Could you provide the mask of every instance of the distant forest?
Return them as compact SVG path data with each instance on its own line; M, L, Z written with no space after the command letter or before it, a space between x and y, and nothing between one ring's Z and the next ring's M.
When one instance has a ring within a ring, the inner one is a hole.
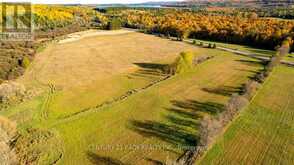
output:
M141 29L143 31L147 33L155 33L164 35L168 37L176 37L180 40L187 38L191 38L220 41L230 43L250 45L251 46L269 49L274 49L279 45L287 38L293 38L294 34L294 21L285 19L265 18L266 17L272 17L277 11L276 10L268 11L262 15L262 11L257 11L249 9L244 9L236 11L214 10L216 11L200 10L194 11L183 9L185 10L175 9L111 9L107 11L107 16L119 18L125 27Z

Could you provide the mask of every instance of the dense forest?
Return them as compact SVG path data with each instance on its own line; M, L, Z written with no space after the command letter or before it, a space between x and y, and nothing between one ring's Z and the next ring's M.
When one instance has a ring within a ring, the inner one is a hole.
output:
M276 46L281 44L283 40L294 35L294 22L290 20L286 20L269 18L260 18L255 12L249 12L245 14L236 15L216 14L211 14L181 10L169 9L147 10L126 9L124 10L109 10L108 15L120 18L124 26L128 27L141 29L147 33L159 33L168 36L178 37L181 40L185 38L193 38L220 41L230 43L242 44L269 49L275 49Z

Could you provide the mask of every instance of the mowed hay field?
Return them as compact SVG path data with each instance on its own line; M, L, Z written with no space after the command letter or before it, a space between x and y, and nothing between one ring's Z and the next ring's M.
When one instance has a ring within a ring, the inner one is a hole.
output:
M151 164L151 160L164 161L169 158L174 160L184 151L178 146L191 146L196 145L197 141L198 124L202 115L211 115L221 111L231 92L232 93L245 82L252 73L249 71L254 71L260 67L246 64L239 61L240 57L220 52L224 54L218 56L214 59L199 66L192 72L177 76L136 95L121 103L110 106L93 112L86 116L76 117L69 121L62 122L58 122L53 127L61 133L64 139L65 144L65 156L63 161L70 164L83 160L84 162L91 161L98 162L102 159L106 158L115 162L120 162L134 164ZM214 89L221 92L206 92L204 88Z
M239 92L239 88L262 67L259 62L248 58L213 49L199 48L185 43L171 41L152 36L139 33L111 36L104 36L85 38L71 43L51 45L36 57L36 59L22 78L18 80L34 90L37 86L46 92L39 96L0 113L20 122L19 129L29 128L31 127L54 132L56 141L46 145L46 141L42 142L49 154L42 157L42 164L49 164L57 160L57 164L151 164L157 161L164 162L169 159L174 160L183 153L186 147L197 145L197 138L199 122L204 115L214 115L223 110L224 106L232 93ZM199 65L189 72L174 76L153 86L144 89L149 84L165 77L157 69L172 61L184 50L190 50L199 55L209 55L215 57ZM97 106L134 89L141 89L140 92L134 94L123 100L101 107ZM56 152L61 152L58 157Z
M225 133L209 151L204 157L199 164L278 164L289 165L294 163L294 83L293 79L294 75L294 69L286 66L278 66L275 70L248 108L233 122Z
M77 41L60 44L51 44L42 52L38 54L32 65L20 81L28 86L32 85L32 79L42 84L52 84L60 88L70 88L74 86L87 86L95 81L109 78L135 68L134 63L138 63L142 62L149 63L162 60L173 60L181 51L196 50L194 46L179 42L174 42L157 37L140 33L136 33L120 34L119 31L113 31L113 35L106 35L84 38Z

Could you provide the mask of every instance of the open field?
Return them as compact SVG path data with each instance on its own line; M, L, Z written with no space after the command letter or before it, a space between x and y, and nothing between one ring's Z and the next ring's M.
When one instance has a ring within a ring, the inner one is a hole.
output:
M223 2L212 0L205 2L165 2L150 2L132 6L131 4L119 5L114 4L100 5L100 1L93 4L69 4L63 0L58 4L17 4L0 3L0 21L3 34L0 33L0 165L18 164L23 165L188 165L196 164L211 165L294 165L294 20L294 7L287 3L271 3L265 8L258 2L247 3ZM29 28L33 33L33 41L19 40Z
M213 114L221 111L228 98L229 93L236 90L241 84L245 82L250 73L245 69L255 70L256 66L250 67L235 60L233 56L225 53L224 55L202 65L197 69L191 73L173 78L130 98L123 103L104 108L87 116L72 121L68 121L63 124L59 123L54 127L62 132L66 145L65 150L66 156L64 162L86 161L86 157L79 152L94 145L93 153L97 160L101 157L110 157L115 160L119 160L125 163L138 164L146 164L148 159L153 159L163 161L168 157L174 160L178 155L184 151L177 149L177 145L184 146L194 146L197 142L197 124L202 115ZM134 150L128 148L122 151L115 146L131 146L135 144L148 146L144 149ZM218 89L221 91L223 88L223 93L218 93L206 92L204 88ZM154 150L147 147L152 145L160 145L164 149ZM114 145L114 150L107 150L107 145ZM99 147L106 146L107 152ZM171 151L167 151L168 147Z
M210 149L199 164L226 164L230 161L230 164L293 164L294 160L294 146L293 142L294 124L293 116L294 104L294 82L293 80L294 72L293 68L282 66L278 66L274 71L272 75L249 106L230 126L223 136L218 139L216 144Z
M116 163L135 164L150 164L156 161L174 160L184 152L184 147L195 146L197 142L198 127L200 119L205 115L214 115L221 111L232 93L238 92L240 87L261 68L260 62L244 57L235 55L231 53L213 49L200 48L181 42L175 42L139 33L133 33L108 36L100 36L85 38L69 43L49 45L44 51L38 54L35 60L23 77L17 80L33 90L39 90L43 91L41 95L0 113L18 121L20 130L31 127L54 132L57 140L52 140L46 150L49 154L43 157L41 162L47 164L57 159L58 164L102 164ZM151 87L143 88L149 84L164 77L158 70L165 64L172 62L180 52L190 50L199 55L208 55L216 57L198 66L190 72L174 76ZM116 102L107 106L99 107L98 105L120 96L128 91L139 88L143 90L121 101Z
M276 52L271 50L267 50L261 49L253 48L249 46L235 44L231 44L220 42L212 41L200 40L198 39L195 41L199 42L217 44L219 46L227 48L235 49L247 52L250 52L258 55L267 56L271 56L275 54Z
M271 50L267 50L263 49L253 48L249 46L233 44L224 43L220 42L211 41L201 40L198 39L194 41L200 42L207 43L215 44L214 43L221 47L228 48L241 51L243 52L250 53L254 54L261 57L270 57L276 54L276 51ZM294 62L294 58L293 54L288 54L288 55L284 57L284 60L288 62Z
M86 38L73 42L49 45L44 51L38 54L32 65L20 81L28 86L35 85L37 84L32 84L32 80L36 81L40 84L48 84L50 83L61 88L69 88L73 86L80 86L91 83L97 80L105 79L128 71L137 67L132 63L148 62L164 60L172 60L182 51L190 50L192 51L197 49L193 46L182 43L165 40L152 36L139 33L124 34L120 34L117 32L112 32L117 35L99 36Z

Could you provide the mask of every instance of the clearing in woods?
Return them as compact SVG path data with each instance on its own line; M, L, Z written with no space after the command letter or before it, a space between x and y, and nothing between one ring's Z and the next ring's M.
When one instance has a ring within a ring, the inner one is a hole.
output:
M294 160L294 145L293 141L294 129L294 120L293 115L294 111L294 83L293 79L294 75L294 69L286 66L278 66L258 94L249 106L230 126L226 132L217 141L204 157L199 164L225 164L229 162L232 164L293 164Z
M63 153L58 156L58 163L63 164L107 164L111 163L148 164L169 159L175 160L186 149L182 146L195 146L197 142L198 125L202 115L213 115L221 111L232 93L237 92L242 85L261 68L260 62L255 60L214 49L201 48L182 42L176 42L152 36L133 32L135 33L106 36L98 36L81 39L73 42L49 45L43 52L38 54L35 60L23 77L18 80L32 90L39 91L41 95L0 113L20 122L20 129L31 127L54 131L59 139L58 145L50 145L45 149L54 152L58 150ZM136 89L142 89L152 82L162 79L165 75L158 71L166 64L171 62L183 51L191 50L198 55L209 55L215 57L199 65L189 72L174 76L153 86L131 96L124 100L102 107L96 106ZM50 159L45 157L43 161L48 163ZM56 159L46 155L52 160L56 161ZM86 109L88 113L83 113Z

